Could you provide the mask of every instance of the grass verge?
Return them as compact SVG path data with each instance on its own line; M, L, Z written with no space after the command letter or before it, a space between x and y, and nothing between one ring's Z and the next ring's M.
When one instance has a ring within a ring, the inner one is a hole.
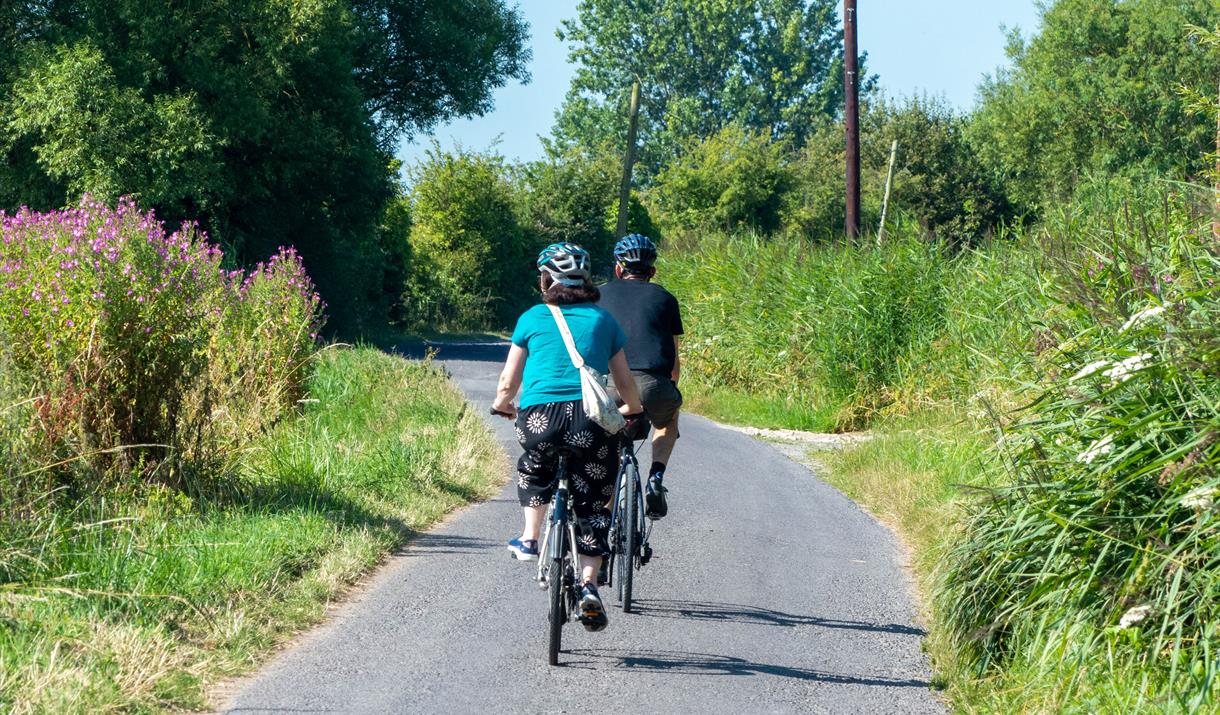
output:
M191 499L180 493L149 487L121 495L93 496L67 510L60 505L21 523L0 521L0 676L0 711L15 713L144 711L205 707L207 683L250 670L275 645L294 632L323 618L327 601L410 537L464 503L493 494L502 473L499 451L483 424L439 371L367 348L329 351L319 358L302 412L260 438L220 496Z
M752 427L774 429L791 429L815 432L833 432L838 425L839 404L830 400L809 401L796 396L750 394L744 390L725 387L711 387L692 381L683 381L681 388L683 392L684 409L724 423Z

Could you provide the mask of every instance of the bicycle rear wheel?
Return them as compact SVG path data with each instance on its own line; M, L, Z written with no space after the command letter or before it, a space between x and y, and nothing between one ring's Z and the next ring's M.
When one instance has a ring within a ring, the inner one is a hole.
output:
M638 471L634 464L630 462L624 467L624 496L625 502L622 506L622 526L620 533L621 552L617 554L619 586L619 604L624 613L630 613L632 604L634 565L639 539L637 522L639 521L638 508Z
M549 623L548 664L553 665L558 665L558 655L560 651L562 628L567 617L563 583L564 577L563 559L559 558L554 560L550 568L549 581Z

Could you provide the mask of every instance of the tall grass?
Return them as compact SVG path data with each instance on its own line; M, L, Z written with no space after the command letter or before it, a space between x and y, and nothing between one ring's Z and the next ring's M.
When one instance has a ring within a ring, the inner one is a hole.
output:
M727 403L725 413L744 406L744 418L759 417L764 425L826 430L858 427L878 408L886 403L904 357L930 339L944 319L942 296L947 259L938 247L909 237L896 239L880 251L862 247L820 247L797 241L772 241L750 236L707 237L691 250L665 251L658 279L678 296L689 328L683 346L684 373L696 400ZM741 395L764 399L779 407L771 412L751 408Z
M205 707L205 686L218 678L247 670L288 634L322 617L327 600L410 536L470 499L490 495L502 473L499 453L485 427L439 370L367 349L326 351L310 378L302 411L257 440L242 462L239 480L225 496L194 497L160 486L137 497L120 493L84 499L69 511L49 500L32 506L32 519L0 523L0 709L11 713L133 711Z
M1220 581L1220 472L1220 382L1215 361L1220 352L1220 250L1175 195L1161 196L1159 201L1131 202L1115 214L1074 210L1059 217L1046 231L1055 256L1046 273L1048 310L1031 405L1007 426L1004 445L1015 477L972 510L963 538L953 547L939 592L940 609L965 661L980 675L1003 673L1015 663L1025 679L1067 678L1048 693L1047 707L1097 695L1099 684L1127 678L1106 707L1194 709L1215 705L1220 690L1215 653Z

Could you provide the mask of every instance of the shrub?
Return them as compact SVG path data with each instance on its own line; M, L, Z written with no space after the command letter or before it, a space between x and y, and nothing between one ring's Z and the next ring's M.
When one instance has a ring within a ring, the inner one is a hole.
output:
M899 142L890 202L891 212L904 214L919 224L923 232L953 246L976 245L1012 215L1009 204L992 172L981 161L964 134L965 118L959 116L942 100L914 97L899 105L880 102L868 112L864 133L870 138L862 145L863 161L871 165L881 197L892 141Z
M134 471L146 477L184 486L182 468L219 457L222 445L241 441L231 428L254 421L246 431L264 425L295 398L320 325L320 303L294 252L284 250L249 275L221 269L222 253L189 224L169 235L151 213L142 213L127 199L112 209L86 197L78 207L59 212L2 214L0 253L0 334L8 343L2 381L26 383L32 395L31 446L47 464L64 462L68 469L38 469L50 480L74 471L81 477L117 476Z
M419 327L466 330L508 325L535 292L536 276L514 208L516 199L502 157L463 151L447 153L434 149L413 169L412 224L409 239L411 262L404 301L409 323Z
M581 245L591 252L596 270L609 268L614 240L614 225L607 222L607 216L616 211L621 168L618 161L608 153L594 155L573 151L564 155L526 164L518 171L521 184L521 222L532 243L540 248L550 243L567 241Z
M845 223L844 173L845 153L844 131L842 125L827 123L812 132L806 144L793 158L791 166L792 177L791 188L782 197L781 218L784 233L790 236L823 241L838 239L844 235ZM876 165L877 151L867 151L873 133L864 133L861 160L861 224L869 232L878 225L885 178L885 167Z
M732 124L703 141L688 145L682 156L671 163L657 176L653 195L664 228L672 227L689 233L698 231L748 229L765 234L775 231L780 225L782 198L793 180L787 164L787 152L783 145L772 141L765 133L746 130Z

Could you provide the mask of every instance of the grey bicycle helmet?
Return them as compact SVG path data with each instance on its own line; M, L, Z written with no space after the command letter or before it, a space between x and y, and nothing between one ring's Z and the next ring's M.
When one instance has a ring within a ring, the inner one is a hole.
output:
M591 279L591 260L588 252L580 246L572 243L554 243L543 249L537 258L537 267L540 272L548 274L558 284L571 286L583 285Z

